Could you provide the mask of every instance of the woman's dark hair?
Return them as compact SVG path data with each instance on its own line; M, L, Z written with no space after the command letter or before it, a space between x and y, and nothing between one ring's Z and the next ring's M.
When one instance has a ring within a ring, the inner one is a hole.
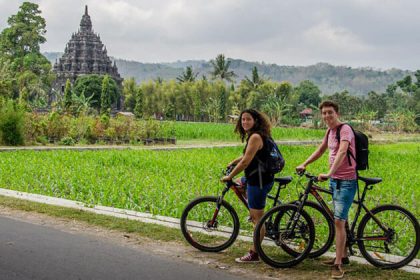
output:
M263 137L271 137L271 126L270 122L268 118L265 114L258 111L254 109L244 109L240 114L235 128L235 132L239 134L241 138L242 142L244 142L245 138L250 136L251 134L256 133L260 134ZM248 133L243 129L242 124L242 116L245 112L251 115L255 122L254 126L251 129Z

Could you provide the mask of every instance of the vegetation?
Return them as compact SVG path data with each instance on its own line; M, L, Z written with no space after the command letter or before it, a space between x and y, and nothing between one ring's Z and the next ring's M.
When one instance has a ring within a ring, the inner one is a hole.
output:
M44 18L40 15L41 11L38 9L38 5L30 2L24 2L20 7L18 13L9 17L8 21L9 27L5 28L0 34L0 75L1 79L0 86L0 92L3 97L18 99L21 104L30 103L40 105L46 105L51 83L54 78L51 72L51 65L47 59L40 53L40 44L45 43L46 24Z
M222 185L219 181L221 171L228 162L242 152L242 147L224 148L165 151L138 150L128 151L87 151L82 153L77 151L56 151L46 152L24 151L4 153L0 160L0 168L6 176L0 176L0 185L11 189L71 199L94 205L104 205L168 216L179 217L187 202L198 196L207 195L215 195L220 192ZM372 145L370 157L370 170L362 172L364 176L377 176L383 178L383 183L369 192L367 202L370 207L386 203L396 203L407 208L417 216L420 215L418 204L420 193L416 187L420 182L420 173L419 166L412 163L420 162L419 143L405 144ZM286 166L281 175L293 175L294 168L313 151L314 146L282 146L281 150L286 160ZM282 201L290 201L298 198L294 186L297 180L295 175L294 181L281 193ZM246 225L247 213L234 196L231 194L226 197L238 210L242 221ZM327 165L327 156L312 165L310 172L316 173L324 171Z
M177 80L165 80L160 76L138 85L133 78L125 80L121 89L109 75L83 75L77 78L73 85L67 80L63 95L50 98L51 86L54 76L51 71L51 66L43 55L39 52L40 46L45 40L46 25L37 4L24 2L17 13L9 18L7 27L0 34L0 93L2 98L17 103L27 111L26 117L37 113L41 107L50 111L47 118L37 116L26 122L25 129L29 129L23 141L29 143L52 141L60 141L64 137L71 138L75 141L61 141L62 143L95 142L99 139L134 142L144 135L156 135L155 131L145 132L140 135L137 128L127 128L127 123L109 117L115 107L121 107L128 111L133 112L136 118L146 120L151 119L177 121L216 122L224 123L234 120L243 109L251 107L266 113L274 126L299 126L304 122L306 126L320 127L320 117L317 107L323 99L335 99L342 109L341 114L343 119L365 130L373 130L377 129L401 132L417 132L420 128L420 71L390 81L385 92L370 91L366 97L359 97L346 91L337 92L328 97L317 85L319 77L294 83L286 81L277 82L269 79L270 73L264 65L254 64L244 73L237 74L238 67L243 67L244 63L227 58L222 54L217 55L206 67L210 67L209 71L203 71L213 79L208 80L204 74L201 79L197 79L200 67L198 63L191 63L177 76ZM88 129L83 133L72 133L81 129L70 129L68 123L76 123L86 118L92 121L80 126ZM16 136L9 128L3 132L3 143L22 143L22 139L8 140ZM48 127L52 122L56 132L50 133L41 128ZM331 66L319 65L321 69L331 73ZM4 114L5 118L12 118L4 123L14 122L11 114ZM113 128L109 125L117 123L123 126ZM313 112L308 115L302 114L312 108ZM234 81L238 75L244 79Z

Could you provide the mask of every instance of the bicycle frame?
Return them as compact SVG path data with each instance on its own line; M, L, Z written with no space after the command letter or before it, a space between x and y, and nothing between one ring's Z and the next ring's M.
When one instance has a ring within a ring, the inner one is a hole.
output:
M350 226L348 222L346 222L347 245L352 256L354 253L351 246L359 241L364 240L387 240L390 236L373 236L365 237L362 239L356 238L354 233L356 228L357 222L361 213L362 209L366 212L366 214L372 217L372 218L384 232L388 232L390 230L382 224L380 220L376 218L369 209L365 206L364 201L365 200L367 191L372 189L374 187L371 185L365 184L361 199L360 197L359 188L358 191L358 199L353 201L357 206L356 214ZM299 199L299 207L297 213L298 215L303 208L305 203L308 199L310 193L316 200L319 204L328 214L331 219L334 220L334 216L333 213L324 200L320 193L326 193L332 196L334 194L330 190L320 187L314 184L318 181L316 176L313 176L307 173L303 173L309 180L304 192L300 194ZM299 219L299 216L293 219L296 221ZM296 222L292 224L294 229Z
M209 225L213 226L215 222L223 200L228 191L231 189L233 190L235 194L246 208L248 211L249 209L248 203L247 201L243 196L239 189L239 185L235 182L234 181L230 181L225 183L225 186L220 196L218 196L217 204L215 212L211 221L209 221ZM267 197L273 200L273 207L280 203L279 198L280 194L280 190L285 186L288 184L283 184L279 182L278 185L277 191L275 196L269 195ZM230 170L228 168L225 174L229 174Z

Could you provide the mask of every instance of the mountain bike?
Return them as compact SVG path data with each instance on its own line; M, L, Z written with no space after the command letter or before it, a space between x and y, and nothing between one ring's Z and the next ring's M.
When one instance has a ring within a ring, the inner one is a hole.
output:
M357 200L352 201L357 205L356 213L351 225L346 222L347 246L351 255L355 254L353 246L357 243L360 252L368 262L377 267L392 269L403 267L412 261L419 252L420 244L420 227L418 221L414 215L403 207L389 204L378 206L370 210L364 203L367 191L372 189L374 185L381 182L382 178L369 178L358 176L358 180L363 181L365 185L361 196L358 188ZM327 215L327 223L334 223L333 213L319 193L325 193L332 195L332 191L315 185L318 181L317 177L307 172L301 172L299 176L306 176L308 182L304 192L300 194L298 201L293 204L276 206L265 214L255 228L254 241L256 249L263 261L274 267L287 267L292 265L276 255L284 254L298 257L303 260L309 253L300 249L299 244L284 246L282 240L291 236L300 230L299 225L296 221L304 214L303 210L310 194L314 197ZM270 234L279 240L265 238L260 242L260 231L266 220L272 220L274 216L274 226ZM335 231L316 233L328 236L327 244L332 244L335 235ZM365 215L358 221L363 208ZM277 246L277 250L273 250L273 240ZM271 247L264 243L270 243ZM309 237L314 235L309 233Z
M242 194L239 184L233 181L225 182L225 186L219 196L206 196L197 198L193 200L187 205L182 214L180 222L181 230L188 243L199 250L209 252L218 252L230 247L238 236L240 228L240 224L238 216L234 208L229 203L224 200L225 195L232 189L244 206L248 209L247 199ZM273 200L272 208L281 203L280 198L280 190L293 180L291 176L275 178L273 182L277 183L277 188L274 196L269 194L267 198ZM300 222L301 228L308 232L307 227L313 227L313 223L308 214ZM320 206L312 202L308 202L309 208L320 215L324 215ZM272 226L272 220L266 220L265 226L270 230ZM226 169L225 174L227 175L232 171L233 166Z

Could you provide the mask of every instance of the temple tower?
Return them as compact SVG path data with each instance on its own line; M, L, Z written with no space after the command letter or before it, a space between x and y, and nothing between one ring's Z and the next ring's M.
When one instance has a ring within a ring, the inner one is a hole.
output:
M63 56L59 60L55 62L53 70L56 74L57 77L53 85L56 94L63 94L66 81L68 78L73 85L78 76L89 74L96 74L103 75L107 74L115 80L120 87L123 79L121 78L116 65L107 55L107 49L101 41L99 35L93 32L91 19L88 13L88 8L86 4L85 8L85 12L81 20L79 29L77 33L73 33L65 48Z

